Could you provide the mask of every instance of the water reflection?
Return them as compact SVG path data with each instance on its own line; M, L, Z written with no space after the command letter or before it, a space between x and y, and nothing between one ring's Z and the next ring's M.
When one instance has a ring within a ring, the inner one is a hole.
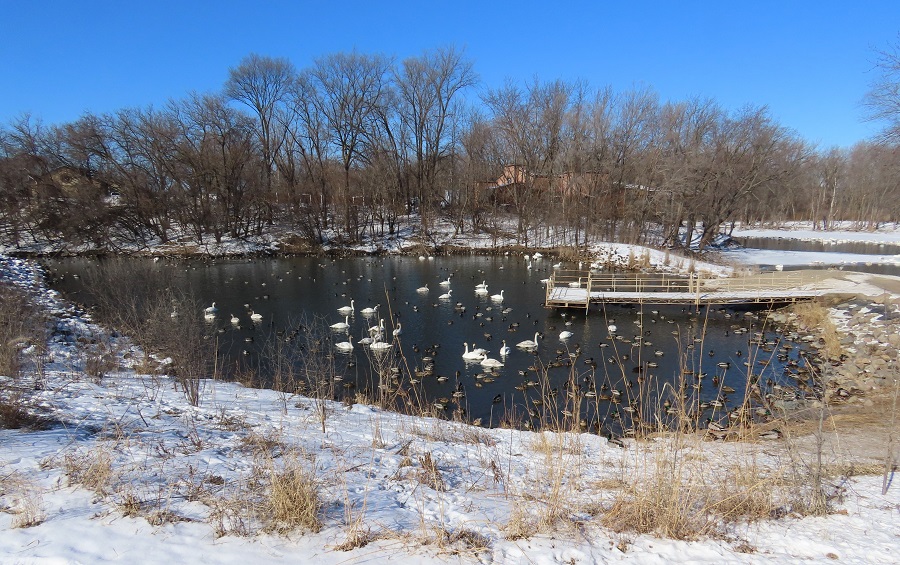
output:
M725 418L742 401L749 386L761 386L763 394L785 384L793 391L810 376L798 348L771 330L757 313L718 308L638 305L559 311L544 309L544 284L552 269L550 260L527 261L519 257L461 256L433 260L404 257L335 259L299 258L156 264L154 268L171 270L176 284L202 304L216 304L217 312L207 322L231 376L252 376L270 387L298 375L338 398L373 397L411 412L426 408L440 415L495 425L505 421L521 425L579 426L587 429L622 432L639 419L664 419L689 410L697 420ZM82 278L63 277L58 287L87 302L90 292ZM89 260L72 259L48 263L57 272L83 272Z

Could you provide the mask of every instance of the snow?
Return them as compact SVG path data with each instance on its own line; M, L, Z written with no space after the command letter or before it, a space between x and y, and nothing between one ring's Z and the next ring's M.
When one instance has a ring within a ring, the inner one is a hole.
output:
M671 437L639 442L627 439L623 448L594 435L477 428L445 420L402 415L361 404L347 406L269 390L249 389L234 383L203 381L200 406L191 406L173 379L141 372L141 352L119 337L119 368L96 383L84 374L76 337L104 333L44 287L32 263L0 256L0 277L26 288L70 335L57 334L51 342L43 377L27 376L35 400L56 422L47 430L0 430L0 561L7 563L326 563L641 563L896 563L900 552L900 495L895 483L883 494L880 474L846 477L830 515L808 518L788 511L783 517L728 524L721 533L689 541L612 530L600 519L618 491L609 485L634 477L646 462L671 452ZM323 507L321 531L293 530L281 534L266 528L266 517L245 510L261 501L253 487L292 460L314 475ZM778 443L710 442L689 436L689 456L720 477L737 461L750 460L769 470L785 465L785 456ZM615 261L638 255L660 268L730 274L727 267L675 258L660 251L608 244L593 250ZM517 538L507 527L518 516L537 518L553 502L562 512L556 524ZM881 292L866 276L843 273L829 284L875 295ZM339 547L356 533L369 535L370 543L345 551ZM72 473L92 462L102 463L78 481ZM38 517L36 525L13 527L28 511ZM112 473L96 488L86 486L105 467ZM778 252L777 263L790 264L785 252ZM477 248L477 241L458 239L461 245ZM132 514L129 500L143 502ZM428 473L428 460L439 477ZM0 388L9 381L0 375Z
M851 223L840 223L835 228L828 230L814 230L808 222L792 222L779 229L748 226L737 226L732 233L732 237L750 237L788 239L832 243L848 243L846 242L900 244L900 225L890 224L880 226L878 230L853 230Z

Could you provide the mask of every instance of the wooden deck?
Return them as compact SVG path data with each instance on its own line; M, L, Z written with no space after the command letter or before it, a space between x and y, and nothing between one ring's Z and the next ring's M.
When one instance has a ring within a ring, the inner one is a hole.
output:
M615 275L585 271L566 271L556 270L547 282L545 305L551 308L582 308L589 311L591 303L602 304L690 304L698 306L709 304L762 304L789 303L812 299L829 293L826 289L817 287L815 279L801 273L771 273L745 278L712 278L706 279L694 276L684 277L662 274L627 274Z

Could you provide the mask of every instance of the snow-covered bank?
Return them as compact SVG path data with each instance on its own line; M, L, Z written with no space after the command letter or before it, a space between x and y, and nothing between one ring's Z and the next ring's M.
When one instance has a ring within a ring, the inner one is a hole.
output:
M900 265L900 255L878 255L851 253L842 253L774 250L739 248L719 251L715 254L722 259L732 264L753 265L765 265L769 266L778 265L794 267L809 266L847 266L851 271L853 265L877 264L884 265Z
M318 563L394 562L577 563L621 562L772 563L817 562L894 563L900 547L900 536L889 526L900 517L900 503L895 484L882 496L880 475L835 476L841 498L832 500L835 512L825 517L803 517L780 505L779 517L753 522L727 521L694 541L680 541L613 529L604 518L634 478L657 467L655 461L681 452L679 460L696 461L693 478L730 479L738 462L767 474L794 465L783 441L714 443L689 435L680 448L670 437L615 446L600 436L482 429L436 419L408 417L357 403L350 406L214 381L203 382L200 406L191 406L171 378L143 373L142 355L123 339L113 339L119 366L97 382L85 375L83 345L104 332L77 316L41 285L29 263L1 258L0 273L29 290L54 317L57 331L44 360L43 375L31 373L16 384L29 390L30 405L54 422L46 431L0 430L0 554L13 563L179 562L264 563L308 561ZM322 505L319 532L299 528L280 535L264 513L273 476L292 464L313 475Z
M851 222L837 222L829 230L815 230L810 222L789 222L777 229L764 227L739 225L732 232L732 237L751 237L788 239L834 243L854 242L865 243L900 243L900 225L894 224L881 225L877 230L858 230Z

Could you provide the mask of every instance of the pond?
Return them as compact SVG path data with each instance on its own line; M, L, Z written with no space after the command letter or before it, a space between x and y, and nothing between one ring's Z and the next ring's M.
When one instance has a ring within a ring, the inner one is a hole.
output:
M526 426L577 426L605 433L623 433L641 413L645 419L681 407L698 421L723 419L743 402L749 383L758 383L764 394L776 389L787 395L809 386L809 371L801 354L804 348L765 324L765 313L722 308L638 305L560 311L544 309L545 288L542 282L553 272L549 259L536 260L531 266L520 256L393 257L336 258L283 258L202 262L155 262L150 268L173 272L175 284L202 305L216 304L217 313L207 320L207 332L216 338L223 366L258 372L266 385L266 373L271 371L272 343L292 341L312 332L322 335L328 343L328 370L336 398L350 399L363 392L369 399L389 391L398 410L425 411L495 426L503 422ZM93 258L45 261L56 288L75 300L90 304L92 288L83 273L99 264ZM462 358L466 349L482 348L501 365L494 367ZM359 344L382 319L384 328L381 351ZM203 307L192 313L179 313L173 324L186 315L203 318ZM517 348L520 342L537 339L537 348ZM337 309L353 305L346 318ZM338 349L341 342L350 342L352 350ZM485 283L488 291L476 293L479 283ZM378 309L376 314L363 315L365 308ZM147 267L149 260L127 260ZM568 339L559 338L562 331L572 332ZM329 327L346 321L346 329Z

